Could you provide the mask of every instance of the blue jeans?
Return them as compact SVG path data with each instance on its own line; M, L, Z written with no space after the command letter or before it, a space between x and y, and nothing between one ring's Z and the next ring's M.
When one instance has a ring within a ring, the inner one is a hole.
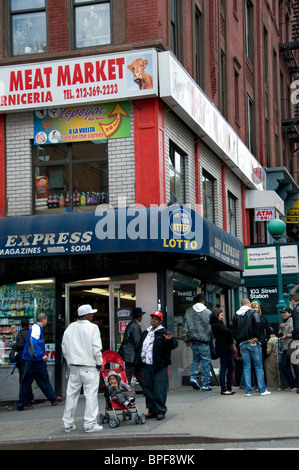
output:
M252 394L251 379L251 359L253 362L256 374L257 384L260 393L266 392L266 385L264 375L262 353L261 346L258 342L254 345L251 344L251 340L240 344L240 352L242 356L243 360L243 375L245 383L245 394Z
M208 386L210 383L211 356L210 348L209 344L203 343L199 344L191 344L193 355L193 359L191 372L190 376L190 380L193 379L197 380L199 373L199 366L201 361L202 366L202 370L201 379L202 386Z
M19 401L17 405L18 410L22 410L26 405L30 404L31 386L35 379L39 387L49 401L52 402L57 398L57 394L54 391L50 382L46 362L42 361L37 362L31 361L24 361L20 386L20 394Z

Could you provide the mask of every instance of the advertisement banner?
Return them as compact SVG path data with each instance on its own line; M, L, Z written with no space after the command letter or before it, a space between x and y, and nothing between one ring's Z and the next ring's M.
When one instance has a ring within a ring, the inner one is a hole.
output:
M275 275L277 274L276 259L276 251L274 246L269 246L267 247L245 248L245 269L242 276L258 276ZM281 268L282 274L295 274L299 272L298 249L297 245L284 245L280 247L281 259Z
M73 142L103 140L115 138L130 137L130 104L127 100L122 102L101 103L84 106L54 108L35 111L34 116L34 145L40 145Z
M158 95L157 62L157 52L153 49L148 49L112 54L91 56L51 61L0 67L0 112L35 110L47 108L52 108L91 103L114 101L154 96Z

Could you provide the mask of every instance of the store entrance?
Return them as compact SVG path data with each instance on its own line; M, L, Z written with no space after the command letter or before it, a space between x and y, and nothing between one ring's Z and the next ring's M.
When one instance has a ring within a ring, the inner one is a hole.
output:
M117 350L121 331L119 315L120 310L126 310L129 314L136 305L136 288L134 281L115 281L86 280L82 281L74 282L65 285L65 299L66 327L72 322L77 320L77 310L80 305L85 304L90 304L93 308L99 310L95 314L93 322L98 325L101 333L103 347L103 351L110 349Z

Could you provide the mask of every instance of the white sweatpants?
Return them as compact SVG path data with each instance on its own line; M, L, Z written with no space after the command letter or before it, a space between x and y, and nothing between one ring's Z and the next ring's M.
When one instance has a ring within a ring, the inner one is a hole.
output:
M98 402L99 372L95 367L79 366L69 366L69 375L66 394L66 398L64 412L62 420L65 428L70 427L74 422L75 414L82 385L85 397L84 428L86 429L97 423L97 419L99 410Z

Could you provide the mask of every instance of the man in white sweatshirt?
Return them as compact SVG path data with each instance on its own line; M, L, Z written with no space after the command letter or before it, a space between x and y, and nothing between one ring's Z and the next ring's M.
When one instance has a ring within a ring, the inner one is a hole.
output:
M62 351L68 365L69 372L63 421L65 432L70 432L76 429L74 422L75 413L82 385L86 401L84 417L84 430L89 433L100 431L104 428L97 423L98 411L99 370L102 363L102 343L99 327L95 324L91 323L94 313L98 311L89 305L81 305L78 309L78 321L70 324L67 328L63 336L62 345Z

